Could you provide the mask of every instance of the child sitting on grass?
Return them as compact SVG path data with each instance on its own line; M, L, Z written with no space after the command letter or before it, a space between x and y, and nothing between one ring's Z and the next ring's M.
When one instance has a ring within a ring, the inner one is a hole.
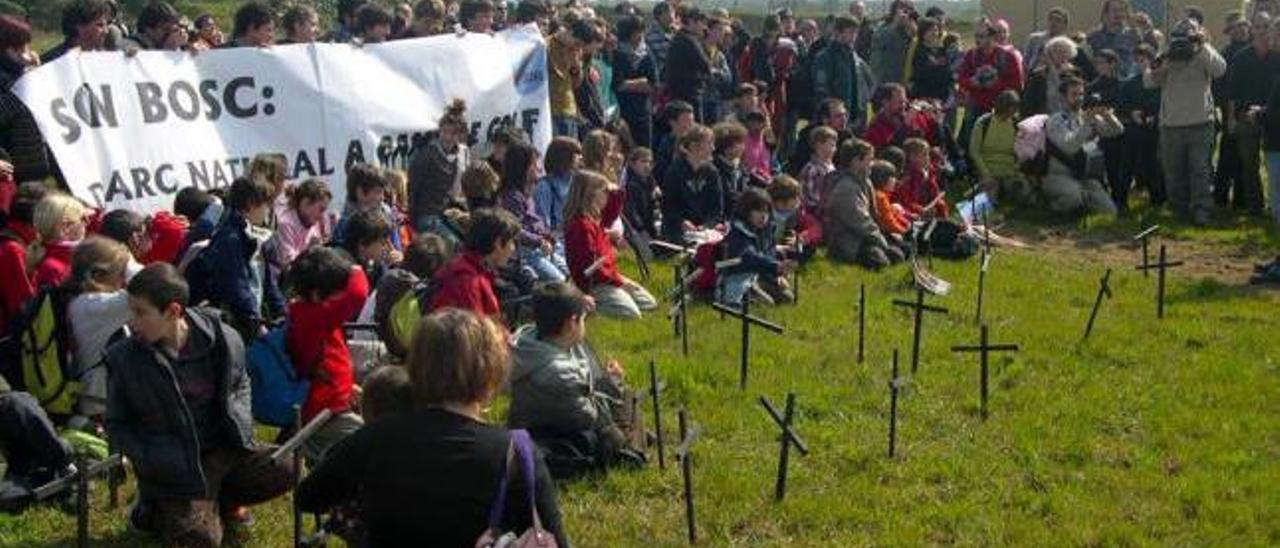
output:
M572 279L583 291L595 298L597 310L603 315L627 319L638 319L643 311L654 310L657 306L655 299L644 287L621 274L617 267L616 252L606 230L620 215L623 201L622 191L600 173L583 170L574 175L565 209L565 250Z
M354 371L343 327L345 323L354 319L368 296L370 287L363 270L340 252L329 247L312 247L302 253L290 266L287 277L294 297L288 308L287 348L300 377L309 379L311 384L302 413L302 421L309 421L326 408L335 414L305 445L307 456L314 461L321 459L330 447L363 425L360 416L353 412Z
M836 131L826 126L819 126L810 133L809 140L811 151L810 159L800 173L799 179L803 186L803 208L811 214L821 218L823 200L827 191L825 187L829 175L836 170L833 161L836 152L838 135Z
M821 222L807 211L800 207L802 200L802 188L800 183L791 176L783 174L778 176L772 181L767 190L772 203L771 223L773 235L776 241L786 248L789 255L802 262L807 261L823 242Z
M827 215L824 230L829 256L833 261L857 264L875 270L888 266L902 257L892 255L891 246L875 221L875 193L868 176L869 168L874 156L874 148L864 140L852 139L841 145L837 160L841 170L835 179L827 204Z
M931 156L929 144L922 139L912 138L906 140L903 147L906 160L906 164L900 184L893 194L894 202L900 205L914 215L931 216L946 218L949 214L949 208L944 198L940 187L938 175Z
M886 160L874 160L870 166L870 180L875 190L875 219L887 241L899 252L905 257L908 253L908 246L906 236L911 227L911 221L905 210L893 203L891 197L898 184L896 168ZM895 255L890 251L889 256Z
M726 305L738 306L745 294L753 291L752 286L762 289L766 296L764 300L770 304L791 302L794 298L785 276L796 268L796 262L779 257L770 223L771 200L763 190L753 188L743 192L737 204L731 228L722 243L723 261L737 260L737 264L721 268L718 273L721 278L718 300Z

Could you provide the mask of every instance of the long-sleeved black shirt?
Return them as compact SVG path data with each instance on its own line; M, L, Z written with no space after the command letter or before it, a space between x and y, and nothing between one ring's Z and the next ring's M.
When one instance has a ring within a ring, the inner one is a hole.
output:
M471 548L487 526L488 515L506 468L508 437L507 430L443 410L424 409L378 420L357 431L332 449L321 466L302 482L295 496L304 512L317 512L354 500L367 527L370 546L431 546ZM536 459L536 504L544 528L556 536L558 546L567 546L554 486L541 456ZM509 488L504 516L504 530L522 532L532 524L525 479L517 473Z

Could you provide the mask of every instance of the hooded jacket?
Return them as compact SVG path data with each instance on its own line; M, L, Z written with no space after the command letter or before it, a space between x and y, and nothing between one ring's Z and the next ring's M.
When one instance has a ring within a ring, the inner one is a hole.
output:
M561 432L572 432L595 429L598 424L609 416L606 397L595 390L595 381L602 373L582 344L569 351L548 341L540 340L536 326L526 325L517 330L513 349L513 369L510 380L512 399L508 422L510 427Z
M170 359L158 349L135 338L128 338L110 347L105 358L109 376L106 430L113 446L121 450L134 464L141 498L147 500L166 498L208 498L206 476L200 461L201 454L211 448L201 447L193 418L182 395ZM192 333L198 332L213 341L210 352L217 378L219 411L224 427L223 440L232 448L250 449L254 446L249 377L246 372L243 341L232 328L218 320L214 311L188 308L186 317Z

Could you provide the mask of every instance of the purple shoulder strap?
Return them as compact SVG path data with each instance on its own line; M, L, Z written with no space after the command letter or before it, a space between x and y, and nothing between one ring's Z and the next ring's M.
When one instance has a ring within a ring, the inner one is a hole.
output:
M536 480L536 472L534 456L534 446L529 434L524 428L509 431L509 444L504 475L501 479L494 504L490 511L488 523L490 530L500 530L507 500L508 485L516 469L516 459L526 481L530 508L533 514L533 521L536 527L541 529L540 520L537 515L535 490Z

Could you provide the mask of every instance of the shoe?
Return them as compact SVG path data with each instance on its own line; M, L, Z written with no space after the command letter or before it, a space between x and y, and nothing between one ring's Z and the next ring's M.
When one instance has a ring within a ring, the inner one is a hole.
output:
M253 514L247 506L237 506L232 508L223 515L223 522L231 525L241 527L248 527L253 525L256 521Z

